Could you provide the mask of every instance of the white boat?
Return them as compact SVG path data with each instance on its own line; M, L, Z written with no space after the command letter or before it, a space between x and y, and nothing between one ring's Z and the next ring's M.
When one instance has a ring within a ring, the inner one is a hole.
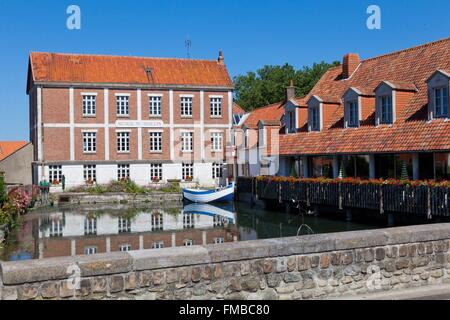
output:
M233 183L224 188L213 190L190 189L188 188L183 189L183 197L187 200L196 203L208 203L217 201L222 202L227 201L225 202L233 201L234 199L235 184Z

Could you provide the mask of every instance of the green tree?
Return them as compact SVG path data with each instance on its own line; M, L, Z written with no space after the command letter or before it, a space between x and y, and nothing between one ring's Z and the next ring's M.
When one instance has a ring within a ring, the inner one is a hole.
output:
M305 96L314 86L326 71L331 67L339 65L339 62L334 62L330 64L325 62L315 63L312 67L307 67L297 70L292 66L288 64L277 66L267 65L259 69L255 72L249 72L244 75L239 75L234 78L235 88L235 97L238 104L247 111L251 111L255 108L285 100L286 88L289 84L290 80L294 80L296 88L296 96Z
M0 175L0 209L4 203L8 200L7 191L5 183L3 174L1 172Z

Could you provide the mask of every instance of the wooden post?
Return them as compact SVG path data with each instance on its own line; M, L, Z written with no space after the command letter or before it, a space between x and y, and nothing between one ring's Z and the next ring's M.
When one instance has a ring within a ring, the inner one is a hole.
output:
M428 187L427 190L427 217L430 221L432 218L431 201L431 187Z
M381 184L379 187L380 191L379 189L380 193L380 214L383 214L384 213L383 200L383 189Z

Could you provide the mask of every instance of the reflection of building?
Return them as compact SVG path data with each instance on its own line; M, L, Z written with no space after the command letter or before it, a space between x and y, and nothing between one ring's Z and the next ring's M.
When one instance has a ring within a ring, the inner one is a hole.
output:
M39 218L39 231L35 234L38 245L38 253L35 258L41 258L123 251L197 245L230 242L237 240L237 232L234 224L235 220L210 215L191 213L180 213L172 214L159 209L148 212L142 212L131 218L117 215L103 214L99 216L73 212L63 212L54 213L44 218Z

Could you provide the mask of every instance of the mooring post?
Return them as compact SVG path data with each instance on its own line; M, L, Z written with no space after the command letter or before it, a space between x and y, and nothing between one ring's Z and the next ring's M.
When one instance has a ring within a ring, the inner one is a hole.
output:
M395 225L395 221L394 214L392 213L388 213L388 227L393 227Z

